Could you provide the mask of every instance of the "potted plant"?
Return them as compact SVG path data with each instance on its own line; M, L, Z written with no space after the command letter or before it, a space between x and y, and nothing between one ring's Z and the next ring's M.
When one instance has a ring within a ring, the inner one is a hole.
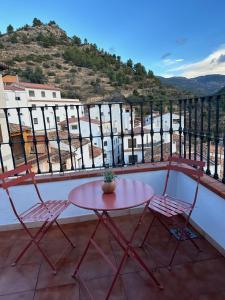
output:
M105 171L103 175L104 177L104 182L102 186L103 193L107 194L112 193L113 193L116 187L115 181L116 175L111 171Z

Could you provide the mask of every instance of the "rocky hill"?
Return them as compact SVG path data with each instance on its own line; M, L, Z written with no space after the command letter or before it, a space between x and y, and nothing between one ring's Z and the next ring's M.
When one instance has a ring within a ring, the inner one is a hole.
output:
M173 86L179 89L189 91L195 95L198 96L203 96L215 94L217 92L222 88L225 86L225 75L224 75L214 74L216 75L211 75L201 76L194 78L190 78L190 79L183 77L174 77L168 78L158 77L160 80L162 84L166 84L169 86Z
M86 39L83 42L78 36L68 37L65 31L60 28L53 20L44 25L39 19L34 19L32 26L27 25L14 31L11 25L7 27L7 33L0 35L0 61L7 64L11 73L17 73L22 80L40 83L51 83L60 88L64 97L77 97L84 101L96 101L104 99L111 99L116 96L123 97L143 97L146 99L171 99L181 97L185 97L188 93L169 86L162 85L159 79L153 75L152 71L146 71L145 67L140 63L134 64L131 59L126 62L122 62L120 56L113 55L99 48L94 44L89 43Z

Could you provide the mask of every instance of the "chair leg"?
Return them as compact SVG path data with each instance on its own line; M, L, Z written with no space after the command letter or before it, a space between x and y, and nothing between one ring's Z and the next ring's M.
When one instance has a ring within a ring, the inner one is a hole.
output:
M62 228L57 221L56 219L55 222L57 226L62 233L65 238L70 244L74 249L76 247L67 235L63 230Z
M154 215L152 220L146 233L142 242L140 246L140 248L142 248L150 232L152 226L156 218L155 215Z
M56 274L56 268L44 252L41 248L39 244L39 242L34 242L37 247L41 253L44 258L47 262L53 271L54 274Z
M30 247L31 246L33 241L31 239L30 241L26 246L20 253L17 257L15 261L10 265L15 266L25 253Z

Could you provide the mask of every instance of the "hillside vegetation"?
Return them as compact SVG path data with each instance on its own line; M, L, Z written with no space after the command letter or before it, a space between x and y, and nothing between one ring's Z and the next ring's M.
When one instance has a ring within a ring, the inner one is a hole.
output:
M122 62L120 56L113 54L98 48L96 44L89 43L85 38L83 42L78 36L68 37L65 31L60 28L54 21L44 24L39 20L34 18L32 26L26 25L14 31L13 25L8 25L6 34L0 34L0 61L7 63L10 69L10 73L15 73L19 75L19 79L37 83L48 83L53 84L61 89L63 97L68 97L79 98L83 101L96 101L104 99L112 99L116 97L140 97L146 99L172 99L181 97L185 97L188 93L175 88L162 85L157 77L156 78L151 70L146 70L144 66L140 63L133 63L131 59L126 62Z

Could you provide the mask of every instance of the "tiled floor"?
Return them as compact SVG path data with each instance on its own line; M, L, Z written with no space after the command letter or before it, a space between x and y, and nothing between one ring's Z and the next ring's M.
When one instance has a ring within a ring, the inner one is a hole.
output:
M145 245L144 250L137 248L140 254L154 272L155 276L164 284L164 290L160 291L144 271L133 260L129 258L120 278L117 282L110 299L127 300L170 299L197 299L201 300L210 299L225 299L225 259L202 237L195 239L202 250L199 254L189 241L182 242L176 257L171 271L166 267L173 249L175 242L157 222L153 227L148 240ZM72 250L59 231L55 228L51 230L42 243L43 247L54 261L63 256L57 275L53 275L49 267L44 261L36 249L32 247L15 268L10 265L18 252L27 241L27 237L22 231L0 232L0 300L35 299L85 300L89 298L85 288L70 276L93 229L95 222L90 222L64 225L65 230L78 247ZM108 265L104 262L95 249L92 246L81 268L81 274L96 300L103 299L112 279L113 273ZM105 230L101 227L96 239L114 264L118 265L122 252L118 245ZM128 235L137 220L137 215L114 218L121 229ZM138 245L146 229L146 225L150 220L151 216L149 213L137 234L135 244Z

